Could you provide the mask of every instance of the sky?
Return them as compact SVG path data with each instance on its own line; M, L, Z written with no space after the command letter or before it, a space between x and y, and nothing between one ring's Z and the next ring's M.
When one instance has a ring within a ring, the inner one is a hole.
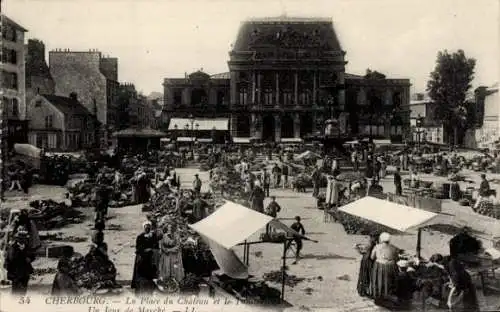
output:
M163 91L162 82L165 77L184 77L184 73L189 73L201 69L210 74L226 72L231 46L235 41L240 23L247 19L257 17L294 16L331 18L348 62L346 71L355 74L364 74L367 68L381 72L390 78L409 78L412 84L412 92L424 92L430 72L434 69L437 51L463 49L467 56L477 59L474 87L481 85L491 86L500 79L500 22L500 0L256 0L2 0L2 12L28 29L27 38L37 38L45 43L47 51L54 49L68 49L82 51L96 49L107 55L119 58L119 81L134 83L138 89L146 94Z

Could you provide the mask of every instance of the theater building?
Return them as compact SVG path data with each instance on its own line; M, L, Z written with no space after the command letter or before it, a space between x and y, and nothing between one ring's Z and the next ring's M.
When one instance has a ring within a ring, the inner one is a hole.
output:
M212 76L199 71L179 79L171 78L164 79L165 113L171 118L186 117L191 114L199 119L218 118L228 118L229 132L233 138L254 138L264 141L281 142L297 140L321 132L325 121L333 118L338 120L343 132L353 136L371 136L375 138L402 138L410 128L409 109L409 93L410 83L408 79L388 79L380 73L368 71L362 76L345 73L346 53L342 48L330 19L280 17L249 20L242 23L228 61L229 72Z

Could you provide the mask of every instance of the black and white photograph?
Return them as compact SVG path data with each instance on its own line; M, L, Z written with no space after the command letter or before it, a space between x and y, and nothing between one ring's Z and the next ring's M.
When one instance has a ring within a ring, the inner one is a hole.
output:
M486 312L500 309L500 0L0 0L0 68L0 311L165 312L260 311L298 312L441 311Z

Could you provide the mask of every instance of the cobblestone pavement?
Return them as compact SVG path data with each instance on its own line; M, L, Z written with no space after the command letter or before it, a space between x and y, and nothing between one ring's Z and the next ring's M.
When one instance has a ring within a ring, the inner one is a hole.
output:
M286 287L285 299L294 306L286 311L383 311L370 301L358 296L356 290L357 274L360 256L354 248L355 243L365 243L366 237L358 235L347 235L340 224L325 222L324 213L316 208L316 203L310 193L294 193L290 190L272 189L270 195L276 195L278 203L283 207L278 217L286 224L291 224L296 215L301 215L308 237L319 241L318 243L304 242L303 257L297 264L293 265L291 255L288 261L289 273L305 279L294 287ZM130 281L132 274L135 238L140 232L145 217L139 205L110 209L110 224L120 225L120 230L106 230L105 235L110 251L110 255L117 268L119 281ZM265 273L280 270L283 248L281 244L261 244L251 246L250 269L252 275L261 276ZM424 243L422 252L425 258L436 252L447 253L449 235L432 232L424 232L422 239ZM89 222L72 226L59 230L67 235L89 237L91 224L90 217L92 208L83 209L89 216ZM447 202L443 206L445 211L451 212L459 218L470 221L472 216L478 216L469 209ZM44 275L33 280L30 284L31 289L36 289L47 294L54 275ZM416 237L412 235L396 236L392 239L397 246L412 251L416 248ZM190 187L197 169L181 168L176 171L180 175L182 187ZM37 186L30 197L41 196L60 196L64 189L56 189L44 186ZM42 258L36 261L35 267L55 267L55 260ZM89 247L89 242L71 243L77 252L86 253ZM494 227L500 223L484 217L477 226ZM385 191L394 191L391 175L382 181ZM500 298L482 298L483 304L500 306ZM208 186L208 173L200 172L204 191ZM26 204L26 198L10 199L10 202L19 205ZM420 178L438 180L439 178L429 176ZM254 235L250 240L258 239L260 232ZM242 247L236 250L242 257Z

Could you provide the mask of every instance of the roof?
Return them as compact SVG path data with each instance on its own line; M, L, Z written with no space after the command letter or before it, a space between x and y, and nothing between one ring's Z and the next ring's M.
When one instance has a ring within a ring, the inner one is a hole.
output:
M237 38L233 48L234 51L250 51L255 50L257 46L278 47L314 48L320 47L326 50L342 51L341 47L333 26L331 19L319 18L289 17L269 17L249 20L242 23L238 32Z
M364 76L355 74L345 73L344 76L345 79L362 79L366 78Z
M172 118L170 121L168 130L184 130L187 124L191 129L191 123L194 128L189 130L197 130L204 131L211 130L215 127L216 130L226 131L229 130L229 119L225 118L211 119L200 119L194 118L196 119L182 118ZM195 126L198 125L198 127Z
M419 228L438 223L437 220L439 215L435 213L403 205L368 196L339 208L339 210L352 215L377 223L401 232L411 232Z
M77 100L75 100L68 97L59 96L55 95L40 95L43 97L65 115L72 114L94 116Z
M126 137L141 137L145 138L152 137L164 137L167 135L166 134L160 131L148 128L141 129L129 128L128 128L114 133L113 132L113 136L125 138Z
M24 31L22 32L27 32L28 30L4 14L1 14L2 22L2 24L7 24L11 25L19 30Z

